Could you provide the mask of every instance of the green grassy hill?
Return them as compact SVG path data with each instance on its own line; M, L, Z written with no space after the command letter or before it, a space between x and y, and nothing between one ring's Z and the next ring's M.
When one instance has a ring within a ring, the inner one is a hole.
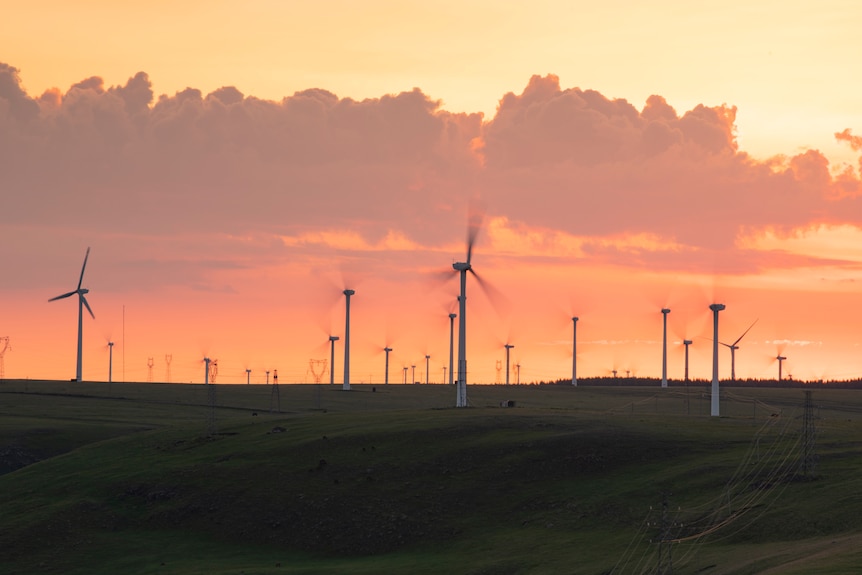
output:
M207 435L207 404L203 386L33 383L0 385L0 453L8 471L0 477L0 562L3 573L249 574L256 573L563 573L604 574L655 573L659 566L672 573L854 573L862 563L862 401L858 391L816 391L816 469L802 474L802 392L798 390L731 390L721 419L700 415L702 399L685 391L636 388L472 387L472 409L447 408L455 393L445 386L358 386L350 392L315 386L280 386L281 413L270 413L271 389L264 386L218 386L217 434ZM499 408L501 400L515 400L515 408Z

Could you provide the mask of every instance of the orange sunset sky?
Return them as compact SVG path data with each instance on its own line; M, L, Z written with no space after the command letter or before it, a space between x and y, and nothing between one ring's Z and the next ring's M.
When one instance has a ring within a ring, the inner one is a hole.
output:
M494 383L507 340L524 382L571 377L572 315L578 315L579 376L608 376L613 369L653 378L661 376L661 307L669 307L669 377L683 378L682 338L691 338L691 377L711 375L711 302L724 303L719 340L730 343L757 321L736 352L736 377L776 378L778 351L788 358L783 369L797 379L862 378L862 77L859 73L861 7L854 1L582 2L211 1L126 3L101 0L47 1L6 6L0 27L0 335L11 338L4 360L6 378L74 378L77 308L74 297L49 303L47 299L75 289L86 249L92 247L84 279L95 320L85 315L83 379L107 381L108 339L114 340L114 380L147 381L149 357L154 381L165 380L168 353L173 382L203 382L202 356L219 359L218 382L264 382L266 370L278 369L281 383L310 382L309 360L329 358L328 336L344 334L344 287L352 287L352 383L383 381L384 345L392 347L390 379L401 382L402 367L416 365L416 380L425 381L425 355L430 353L430 381L439 382L448 363L449 310L454 309L458 281L440 276L463 258L469 206L481 206L485 220L473 256L473 267L501 296L489 299L472 280L468 286L468 382ZM730 376L730 352L721 348L721 377ZM342 380L343 347L336 346L335 381Z

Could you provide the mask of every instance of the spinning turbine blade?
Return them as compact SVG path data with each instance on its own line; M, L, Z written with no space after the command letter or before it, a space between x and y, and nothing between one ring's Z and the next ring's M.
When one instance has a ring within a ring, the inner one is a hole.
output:
M467 243L467 257L466 262L469 266L471 262L473 248L482 224L482 214L475 210L469 217Z
M500 315L504 315L509 309L509 300L498 290L486 280L480 276L471 268L469 271L473 276L485 295L491 303L495 310Z

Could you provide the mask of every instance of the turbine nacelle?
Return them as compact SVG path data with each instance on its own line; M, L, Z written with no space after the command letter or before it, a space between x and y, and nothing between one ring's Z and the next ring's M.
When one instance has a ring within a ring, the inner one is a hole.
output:
M709 307L710 311L717 312L725 310L726 308L725 304L711 304Z
M456 262L452 264L454 270L461 272L471 271L472 269L471 264L467 262Z

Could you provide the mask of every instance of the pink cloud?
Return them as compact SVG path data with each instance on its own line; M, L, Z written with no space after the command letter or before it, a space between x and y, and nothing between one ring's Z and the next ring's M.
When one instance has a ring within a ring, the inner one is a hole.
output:
M859 176L850 169L835 174L825 157L815 150L762 163L750 157L736 145L734 107L700 105L680 114L659 95L650 96L640 110L623 99L610 99L595 90L561 89L557 76L533 76L522 92L503 95L494 118L448 112L419 89L358 101L314 87L276 101L258 99L228 85L205 95L193 88L155 98L147 73L139 72L121 86L106 87L96 75L73 85L65 93L51 89L35 99L25 93L16 69L0 64L0 184L16 193L5 196L2 222L153 237L166 232L257 234L300 237L316 230L350 229L368 245L379 245L388 237L403 237L408 244L434 249L461 241L468 199L481 195L490 213L529 228L553 230L579 237L613 237L622 234L646 234L686 247L685 256L647 247L635 257L618 253L620 263L637 266L669 265L673 256L685 259L682 267L697 267L697 253L736 252L740 271L764 264L734 250L737 237L764 229L783 235L821 223L856 225L862 217ZM835 135L858 151L860 139L846 130ZM587 257L612 260L607 250L598 245Z

